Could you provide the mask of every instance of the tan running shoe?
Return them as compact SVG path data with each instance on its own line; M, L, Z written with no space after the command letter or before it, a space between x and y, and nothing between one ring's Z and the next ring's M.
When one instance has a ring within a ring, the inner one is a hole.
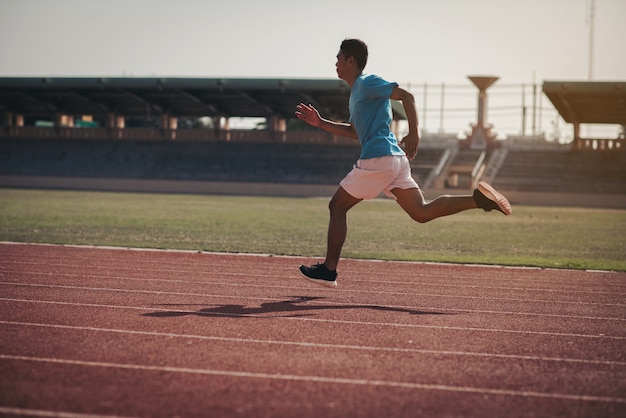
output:
M511 205L504 195L503 195L486 182L479 182L477 189L474 191L473 196L477 206L487 212L495 209L507 215L512 213Z

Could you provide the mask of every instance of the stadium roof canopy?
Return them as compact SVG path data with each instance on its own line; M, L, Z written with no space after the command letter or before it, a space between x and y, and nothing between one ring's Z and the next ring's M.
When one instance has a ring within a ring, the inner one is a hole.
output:
M611 124L626 125L626 81L586 82L560 81L544 81L543 86L543 91L566 122L576 124Z
M207 78L138 78L134 77L122 78L70 78L66 77L42 78L0 77L0 113L12 113L33 116L50 116L58 114L83 115L103 115L113 113L129 117L142 117L166 114L173 116L267 117L274 116L288 118L293 117L296 105L301 102L314 104L324 116L340 120L348 120L349 85L340 79L251 79ZM399 103L393 102L394 119L406 119L403 109Z

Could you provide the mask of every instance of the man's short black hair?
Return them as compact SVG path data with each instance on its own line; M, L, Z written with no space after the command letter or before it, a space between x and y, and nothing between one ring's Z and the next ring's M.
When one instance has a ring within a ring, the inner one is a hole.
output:
M368 55L368 49L366 43L359 39L345 39L341 44L340 50L342 51L346 59L352 56L355 60L359 69L363 71L367 63Z

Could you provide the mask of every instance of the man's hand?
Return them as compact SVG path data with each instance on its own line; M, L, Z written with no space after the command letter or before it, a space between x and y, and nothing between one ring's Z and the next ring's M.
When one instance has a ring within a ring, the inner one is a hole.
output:
M413 160L416 156L419 143L419 137L418 133L410 133L403 138L400 144L404 145L405 152L409 160Z
M321 129L334 135L338 135L350 138L358 139L356 131L352 125L348 123L337 122L322 118L317 110L310 104L308 105L301 103L296 106L296 116L310 125Z
M298 118L304 121L310 125L318 128L321 124L321 118L319 113L311 104L307 105L303 103L301 103L296 106L296 111L295 113Z

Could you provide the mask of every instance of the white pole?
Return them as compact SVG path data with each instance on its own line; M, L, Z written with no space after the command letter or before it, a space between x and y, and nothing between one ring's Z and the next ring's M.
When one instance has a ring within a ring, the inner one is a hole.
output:
M595 9L595 0L590 0L589 21L589 51L588 74L588 79L592 81L593 75L594 48L594 31Z

